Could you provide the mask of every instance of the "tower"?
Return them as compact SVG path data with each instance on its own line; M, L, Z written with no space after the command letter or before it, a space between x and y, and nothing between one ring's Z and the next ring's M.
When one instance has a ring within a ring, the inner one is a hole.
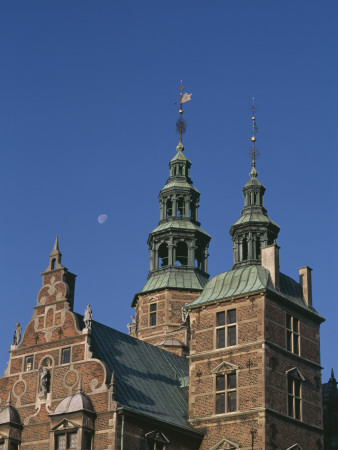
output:
M199 297L185 307L189 313L191 337L189 361L189 421L197 430L206 431L201 449L223 450L232 448L255 449L322 449L322 416L321 405L319 327L323 319L312 306L311 280L311 270L308 266L299 269L299 283L279 271L279 248L276 242L279 228L268 216L263 204L264 187L257 178L256 163L255 133L257 129L253 113L252 164L249 181L243 188L245 203L240 219L235 222L230 231L233 241L234 262L232 270L217 275L210 280Z
M152 344L159 346L180 355L184 355L187 351L188 343L188 328L184 314L182 316L182 307L200 294L209 277L207 270L208 248L210 237L200 226L198 213L200 194L194 186L190 176L191 161L184 155L184 147L182 143L182 136L186 129L186 123L183 118L183 104L190 100L191 94L184 93L182 84L180 90L180 101L179 118L176 125L179 136L179 143L176 149L177 153L169 163L169 177L165 185L159 194L160 212L160 220L157 227L149 234L148 242L150 253L150 269L147 282L141 291L136 295L132 304L136 311L136 326L131 330L133 335Z

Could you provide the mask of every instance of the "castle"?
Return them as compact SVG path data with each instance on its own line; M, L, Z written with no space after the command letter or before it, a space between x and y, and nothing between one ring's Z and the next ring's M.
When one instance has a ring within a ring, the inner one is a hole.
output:
M74 312L75 277L63 264L57 238L44 273L32 319L23 331L18 323L5 375L0 379L0 449L60 450L64 449L103 450L170 449L193 450L258 449L319 450L324 448L322 406L319 328L324 320L312 305L311 268L299 268L299 282L279 271L278 225L270 219L264 205L265 188L258 178L255 144L256 123L253 109L252 163L248 181L243 188L244 207L239 218L230 228L233 245L233 266L227 271L208 279L208 246L211 238L199 221L199 194L190 177L191 163L185 155L182 137L185 127L182 104L190 99L181 90L180 117L177 125L180 137L176 152L169 164L169 177L159 195L160 215L159 225L149 234L150 268L146 284L134 297L135 318L129 326L129 336L93 320L90 304L83 315Z

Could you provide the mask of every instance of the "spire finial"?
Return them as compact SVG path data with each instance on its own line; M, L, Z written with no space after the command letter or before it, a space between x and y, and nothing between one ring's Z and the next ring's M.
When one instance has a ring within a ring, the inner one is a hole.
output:
M12 391L10 390L6 404L8 405L6 406L11 406L12 404Z
M255 112L255 108L254 97L252 99L252 119L253 133L251 138L252 146L251 154L252 162L252 168L250 173L250 177L252 178L256 178L258 174L256 170L256 158L258 155L258 153L255 145L256 141L256 133L258 132L258 128L256 124Z
M180 100L179 104L180 104L179 114L180 114L179 118L176 123L176 130L179 135L179 144L177 148L177 149L182 151L184 149L182 145L182 136L186 131L187 125L184 119L183 118L183 103L184 103L191 100L191 98L192 94L184 93L183 95L183 83L181 79L181 84L179 89L180 93Z
M59 248L58 237L56 234L56 238L53 250L58 251L59 251Z

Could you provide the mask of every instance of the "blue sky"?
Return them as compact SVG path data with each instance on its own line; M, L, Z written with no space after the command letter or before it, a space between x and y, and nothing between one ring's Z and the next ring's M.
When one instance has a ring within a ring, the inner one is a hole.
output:
M1 149L0 178L0 260L2 295L0 367L5 369L16 320L25 326L31 317L41 283L40 273L47 267L49 254L58 233L64 266L78 275L75 295L75 310L83 313L88 302L92 305L94 319L124 331L132 313L130 306L133 297L145 284L149 267L147 237L159 220L158 194L168 177L168 162L175 155L178 87L182 78L187 92L194 94L184 110L188 128L184 140L186 154L192 162L192 179L201 193L200 218L203 228L212 235L208 271L213 275L230 269L232 264L231 225L239 217L243 204L241 189L248 179L251 126L250 97L256 97L258 127L257 146L261 154L257 164L260 180L266 187L265 202L269 215L281 228L279 238L281 271L298 280L298 267L308 265L313 268L314 307L327 319L321 331L323 379L327 380L332 366L338 371L336 319L338 315L337 284L337 189L338 5L336 1L195 1L65 1L26 0L21 2L3 1L0 5L0 145ZM100 214L108 214L108 220L100 225L97 220Z

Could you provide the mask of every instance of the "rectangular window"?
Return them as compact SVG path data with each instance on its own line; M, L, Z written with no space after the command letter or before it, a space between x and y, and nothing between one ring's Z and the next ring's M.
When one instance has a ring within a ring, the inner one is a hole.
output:
M68 449L76 449L77 447L77 434L76 432L74 433L69 433L68 436Z
M64 348L66 349L62 349L62 354L61 363L63 364L70 363L71 357L71 349L69 348Z
M55 438L55 449L58 450L65 450L66 448L66 435L57 435Z
M91 450L92 434L87 431L84 431L83 440L83 449L86 450Z
M158 304L154 303L150 305L150 326L155 326L157 322L157 305Z
M5 446L4 448L5 444L4 440L0 440L0 450L4 450Z
M223 311L216 314L216 348L221 348L228 347L236 345L237 341L237 336L236 313L236 309L228 310L227 313Z
M299 339L300 339L299 332L299 320L291 315L287 314L286 317L286 332L287 350L298 355L300 354L300 350Z
M237 386L236 373L233 373L225 375L216 375L216 414L221 414L227 412L232 412L237 410L237 392L236 390Z
M33 355L29 356L28 356L25 358L24 371L29 371L33 370Z
M297 379L291 378L289 376L288 381L288 415L296 419L301 420L301 381Z

